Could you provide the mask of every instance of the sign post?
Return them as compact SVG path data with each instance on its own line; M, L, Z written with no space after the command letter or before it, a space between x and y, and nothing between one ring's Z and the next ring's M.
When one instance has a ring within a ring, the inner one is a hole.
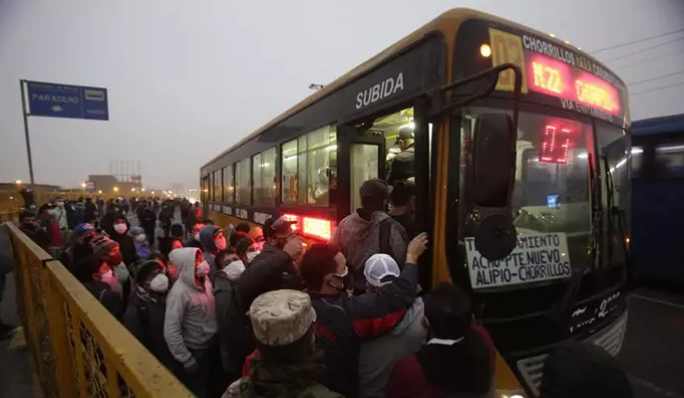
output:
M35 184L30 142L28 120L28 116L38 116L98 120L109 120L107 89L103 88L29 81L21 79L20 84L24 127L31 185ZM27 110L26 92L28 92L28 101L29 109Z
M28 121L28 113L26 108L25 89L25 80L20 80L22 107L25 137L28 161L30 178L30 182L31 186L35 185L33 168L29 132Z

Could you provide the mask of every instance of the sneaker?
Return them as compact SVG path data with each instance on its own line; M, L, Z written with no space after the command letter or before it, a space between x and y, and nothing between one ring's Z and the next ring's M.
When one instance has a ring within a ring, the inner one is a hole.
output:
M17 329L17 327L0 323L0 341L8 339L13 336Z

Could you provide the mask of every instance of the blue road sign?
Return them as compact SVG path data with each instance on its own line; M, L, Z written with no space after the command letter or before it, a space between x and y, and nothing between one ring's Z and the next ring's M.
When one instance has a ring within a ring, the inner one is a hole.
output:
M27 81L30 111L30 116L41 116L67 118L103 120L109 120L107 90L103 88L67 85L51 83L35 82Z

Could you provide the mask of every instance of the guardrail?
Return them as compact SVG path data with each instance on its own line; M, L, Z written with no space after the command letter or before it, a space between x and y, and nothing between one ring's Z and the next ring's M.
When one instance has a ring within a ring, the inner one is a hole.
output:
M194 397L191 393L130 334L61 263L55 260L32 241L13 224L6 222L2 228L7 228L14 261L17 300L27 343L33 356L45 396L58 398L89 397L105 397L116 398L132 396L144 398L153 397Z

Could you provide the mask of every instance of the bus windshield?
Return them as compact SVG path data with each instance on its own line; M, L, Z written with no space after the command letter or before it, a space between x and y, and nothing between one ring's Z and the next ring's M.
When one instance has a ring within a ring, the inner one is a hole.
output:
M520 112L516 147L517 151L515 179L512 202L514 224L519 235L519 245L510 256L497 264L490 264L472 251L473 230L467 226L469 217L465 217L466 231L464 236L472 289L498 290L551 283L569 278L571 269L584 265L588 259L586 250L591 228L591 215L587 148L592 148L593 133L591 124L571 119L528 112ZM469 119L477 119L479 114L498 111L483 108L471 109L467 113ZM469 158L469 147L463 144L464 157ZM472 138L464 131L466 141Z

